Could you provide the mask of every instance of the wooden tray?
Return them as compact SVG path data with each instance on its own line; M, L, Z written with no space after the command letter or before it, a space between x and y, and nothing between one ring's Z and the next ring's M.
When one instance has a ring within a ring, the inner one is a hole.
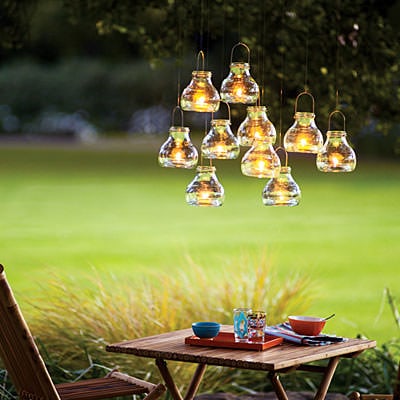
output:
M265 341L261 343L241 342L235 342L234 334L229 332L220 332L217 336L211 339L202 339L195 336L185 337L185 344L199 346L204 346L226 348L242 349L251 350L262 351L274 346L280 345L283 341L283 338L278 337L274 336L265 335Z

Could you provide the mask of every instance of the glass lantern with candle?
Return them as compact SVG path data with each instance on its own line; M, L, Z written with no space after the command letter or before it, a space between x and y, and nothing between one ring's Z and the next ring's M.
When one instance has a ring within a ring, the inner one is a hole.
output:
M281 166L280 160L272 145L272 137L265 137L265 138L253 141L253 145L244 155L241 162L241 170L244 175L259 178L268 178L277 177L279 174Z
M190 205L196 206L215 207L221 206L224 201L224 189L218 180L215 172L216 170L214 166L198 166L196 175L192 182L186 187L186 202Z
M349 144L346 138L347 134L345 130L345 115L340 111L335 109L329 116L327 138L321 150L317 155L316 163L319 170L323 172L352 172L356 166L356 154ZM331 118L335 113L339 113L343 119L343 130L330 130Z
M230 127L230 120L222 119L213 119L211 122L211 128L207 135L203 139L201 147L202 154L205 158L214 159L234 159L238 157L240 150L238 139L233 134Z
M256 103L259 96L259 86L250 74L250 49L245 43L240 42L232 48L231 54L230 71L227 77L222 82L220 91L221 99L222 100L228 103L240 103L247 104ZM234 51L238 46L242 46L247 50L248 56L247 62L233 62L233 55Z
M171 126L169 130L169 136L166 142L161 146L158 157L159 164L163 167L192 169L197 165L198 158L198 154L197 150L190 140L189 134L190 130L188 127Z
M172 125L169 129L169 135L167 140L162 145L159 152L158 159L160 166L164 167L192 169L197 165L198 157L198 153L196 148L192 143L189 136L190 130L189 128L183 126L183 111L178 105L173 109L172 116ZM179 111L181 116L181 126L174 126L174 118L176 111Z
M252 146L254 140L261 140L264 138L268 137L272 139L272 145L276 139L276 131L274 126L270 120L268 119L265 106L247 106L247 115L244 121L240 125L238 129L237 134L238 139L241 146Z
M180 100L180 106L184 111L207 112L216 112L219 108L220 96L217 90L213 85L211 79L212 75L212 71L204 71L204 53L200 51L197 58L197 70L192 72L192 79L187 87L182 92ZM201 57L203 70L199 70L199 57Z
M299 204L301 196L301 192L299 187L293 178L291 174L291 168L288 166L282 166L278 177L271 178L267 183L263 190L262 194L262 198L264 205L269 206L296 206Z
M354 150L349 145L346 138L346 131L328 131L326 141L321 151L317 155L316 165L319 170L323 172L352 172L356 166L356 156Z
M315 122L315 114L314 112L315 104L313 96L307 92L302 92L297 97L295 103L295 112L294 116L295 122L286 132L284 138L284 146L287 152L312 153L316 154L323 147L323 137ZM298 101L301 95L307 95L311 97L312 101L312 112L297 111Z

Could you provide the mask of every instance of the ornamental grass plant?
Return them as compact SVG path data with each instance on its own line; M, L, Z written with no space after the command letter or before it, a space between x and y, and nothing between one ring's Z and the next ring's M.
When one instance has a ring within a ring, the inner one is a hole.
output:
M121 281L111 274L107 276L99 276L94 270L85 289L76 290L75 278L57 276L45 283L41 297L31 302L29 325L39 344L43 355L56 381L68 380L75 376L87 367L99 365L111 368L117 365L133 375L156 381L160 378L152 360L105 352L105 346L109 343L190 327L192 322L202 320L212 320L231 325L233 308L240 306L250 306L267 310L269 324L277 323L293 312L304 312L313 299L313 285L307 277L295 276L283 280L277 279L267 258L254 259L244 256L231 268L227 269L221 278L216 280L203 273L203 269L188 257L187 263L191 272L173 276L162 274L146 280L138 279ZM212 391L232 383L236 374L226 369L210 368L201 391ZM189 381L193 368L176 364L173 369L179 385L183 386ZM84 277L79 276L80 283Z

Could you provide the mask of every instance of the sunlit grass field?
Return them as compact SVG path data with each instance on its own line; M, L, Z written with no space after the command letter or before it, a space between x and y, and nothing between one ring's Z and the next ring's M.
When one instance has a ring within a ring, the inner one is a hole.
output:
M111 146L21 147L6 145L0 147L1 228L0 233L0 261L6 268L7 274L19 297L28 300L55 274L76 277L77 286L70 289L79 290L80 281L84 285L95 270L105 277L111 273L123 278L140 280L164 273L175 275L190 268L195 263L217 282L224 276L235 273L239 264L248 258L257 260L266 254L271 263L273 271L280 279L298 274L311 277L316 297L308 313L323 316L336 312L336 317L328 323L326 331L351 336L362 334L383 342L400 334L383 292L388 287L399 303L400 295L400 212L400 162L360 159L356 171L349 174L324 174L316 170L314 157L290 157L293 175L303 191L301 206L289 208L264 207L261 200L261 193L266 181L245 177L240 173L240 160L216 162L218 176L225 189L226 197L224 206L219 208L196 208L185 204L184 190L196 173L192 170L163 169L157 166L157 142L142 149L136 142L124 146ZM249 267L249 275L255 272Z

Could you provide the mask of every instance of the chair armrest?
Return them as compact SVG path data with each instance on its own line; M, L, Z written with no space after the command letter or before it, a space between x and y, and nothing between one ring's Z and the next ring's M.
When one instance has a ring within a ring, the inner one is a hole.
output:
M134 384L144 387L148 390L148 394L144 400L151 400L157 398L167 390L163 384L154 384L126 374L113 370L107 376L123 380L128 382Z

